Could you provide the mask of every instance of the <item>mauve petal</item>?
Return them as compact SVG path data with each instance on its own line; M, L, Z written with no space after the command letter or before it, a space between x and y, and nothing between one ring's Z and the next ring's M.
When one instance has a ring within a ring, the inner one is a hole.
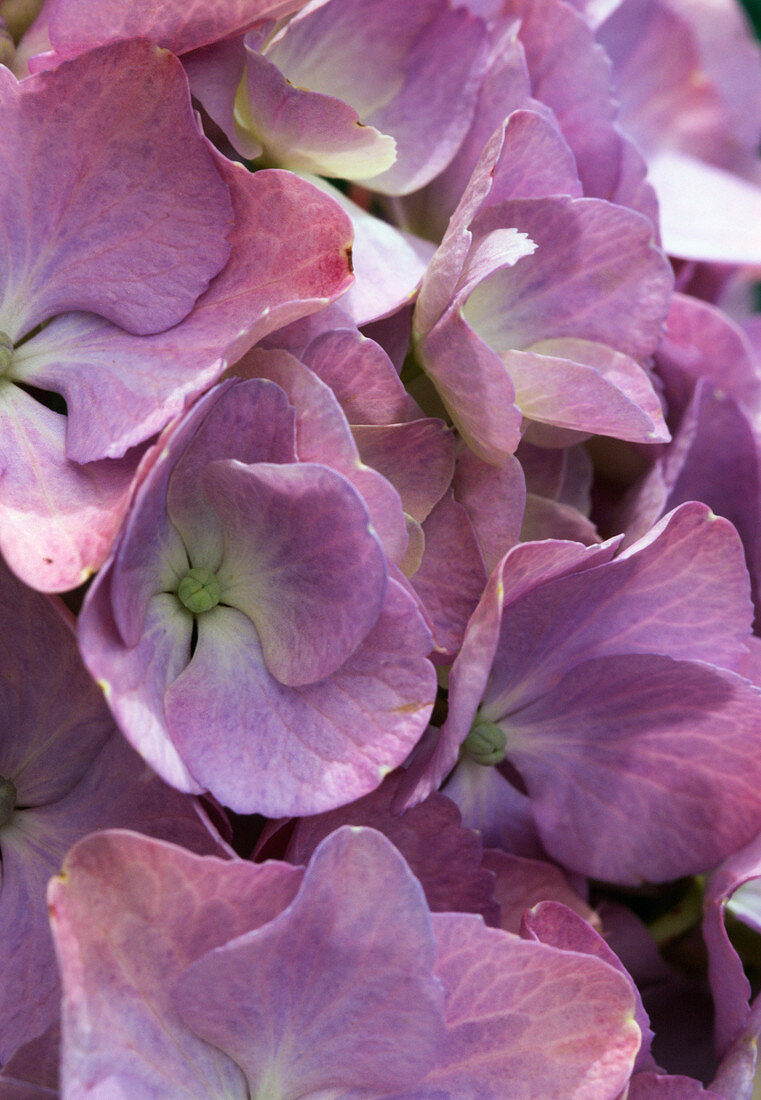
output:
M443 1039L442 990L433 975L434 939L422 889L399 854L384 837L370 829L343 827L322 842L313 855L294 902L267 925L205 955L190 966L175 984L173 1001L183 1020L194 1032L229 1055L243 1069L252 1095L303 1096L355 1087L375 1095L415 1084L437 1060Z
M663 512L690 500L702 500L718 514L730 520L743 541L757 618L761 607L761 492L759 488L758 444L748 417L735 400L701 381L697 385L693 399L680 426L679 433L684 435L676 459L672 464L668 451L661 462L668 495L661 506ZM727 439L732 441L731 449L726 446Z
M281 349L265 350L254 348L235 369L240 376L269 378L282 388L295 410L296 450L300 461L325 464L336 470L352 483L367 505L372 525L390 562L400 563L407 549L408 542L401 502L398 493L385 478L362 463L347 420L332 389L290 353Z
M236 99L238 88L245 73L247 54L244 35L205 46L184 55L182 59L192 94L202 105L204 109L229 140L234 149L244 158L254 160L262 155L262 145L240 124L236 109ZM272 28L271 23L265 21L254 33L262 42Z
M588 546L601 541L595 525L576 509L570 506L529 493L527 493L524 513L520 536L522 541L539 541L550 539L576 541Z
M464 8L454 10L446 0L419 0L414 6L389 3L385 0L333 0L329 8L320 5L292 22L284 34L267 49L267 55L293 84L339 98L357 111L365 127L372 126L396 139L396 162L370 172L363 167L363 176L372 176L371 188L390 194L416 190L446 166L468 127L483 66L484 24Z
M396 582L390 579L384 610L361 646L337 672L323 682L299 688L286 688L267 672L256 633L249 619L231 608L218 607L204 614L199 624L198 645L189 666L166 692L165 703L169 733L194 777L226 805L241 813L257 812L273 817L315 813L348 803L378 787L385 774L404 761L426 726L435 694L435 672L424 656L431 649L431 638L410 598Z
M518 542L526 498L525 480L519 461L513 456L500 468L488 465L466 450L458 455L453 484L456 500L465 507L474 529L487 571L491 573L503 556Z
M660 403L647 373L637 361L600 344L574 338L542 340L525 351L506 350L502 357L516 391L515 400L523 415L529 419L575 430L643 443L665 442L670 438L663 416Z
M114 620L109 585L111 571L101 575L88 594L85 606L79 617L79 641L84 661L93 677L98 680L113 714L128 740L150 765L167 783L185 792L199 793L202 789L190 773L167 734L163 700L166 689L184 669L190 657L192 616L182 608L174 594L159 594L149 601L139 642L126 647Z
M494 896L501 908L500 928L519 935L524 912L544 901L558 901L582 917L585 923L596 925L599 929L601 923L595 912L570 885L567 877L558 866L548 861L523 857L494 848L487 848L483 855L483 865L495 874Z
M584 193L638 210L656 224L658 209L653 189L645 179L646 165L638 148L616 125L617 105L611 85L609 60L596 42L582 13L556 0L513 0L502 7L507 18L520 20L519 40L524 48L533 96L550 108L574 156Z
M737 907L731 906L739 919L757 931L759 927L756 898L757 892L757 881L761 876L761 837L755 837L743 848L728 857L708 878L704 898L703 921L703 935L708 951L708 971L715 1008L715 1039L718 1052L723 1055L748 1023L751 987L740 959L728 936L724 922L726 905L737 895Z
M103 0L94 12L85 0L60 0L50 21L50 37L57 57L69 57L108 42L134 37L147 38L178 54L242 33L255 23L263 19L284 17L303 7L306 0L185 0L134 0L127 7L119 0Z
M378 344L354 330L344 329L326 332L316 337L309 343L299 358L332 389L351 424L389 424L407 420L408 400L402 383L387 354Z
M386 778L378 789L347 806L329 812L299 819L291 834L285 856L292 863L305 864L322 840L342 825L365 826L381 831L402 854L422 886L431 911L480 912L488 922L495 923L494 875L482 867L482 843L476 831L463 828L457 806L442 794L435 792L420 804L401 814L393 813L391 808L404 773L396 772Z
M446 168L464 138L473 115L476 98L485 67L486 40L484 23L464 7L452 8L448 3L438 3L436 12L408 54L404 82L392 99L368 115L367 122L395 138L397 158L392 166L367 182L370 188L383 194L402 195L419 190ZM408 24L412 9L405 7L404 24ZM377 52L377 37L373 38L373 53ZM386 0L384 7L393 8Z
M189 398L208 386L255 343L271 331L319 308L343 292L351 281L350 266L351 224L338 206L313 186L289 173L272 171L252 173L217 156L218 169L230 188L236 217L230 260L182 324L160 334L138 340L97 318L73 315L57 318L19 351L14 378L62 393L68 404L67 454L78 461L122 455L127 447L150 436L183 410Z
M455 294L473 241L472 227L480 212L491 205L493 190L501 200L548 194L579 194L572 156L553 125L534 112L515 111L499 127L484 146L470 179L450 220L441 244L426 272L415 311L415 333L424 336L444 313ZM523 240L523 252L515 254L513 262L522 254L530 254L535 246ZM515 247L520 249L521 235L516 233ZM497 228L505 229L512 224L504 220Z
M752 1100L758 1064L758 1046L761 1029L761 1000L757 995L752 1004L746 1025L722 1059L715 1076L710 1084L711 1089L724 1100Z
M490 43L487 70L481 84L471 125L455 156L445 170L426 187L405 199L402 206L408 223L435 240L442 239L446 231L448 220L460 201L482 152L495 131L512 112L525 108L547 120L555 129L550 113L532 97L523 51L517 40L517 25L512 21L503 20L499 27L490 27ZM573 194L581 194L574 165L569 155L570 178L577 180ZM552 193L554 186L551 182L549 187L539 185L538 193ZM551 153L544 161L545 169L552 164L554 158ZM528 135L524 135L524 145L528 143Z
M463 1096L478 1095L479 1100L505 1100L505 1081L509 1081L511 1100L533 1100L538 1097L569 1096L593 1100L612 1100L626 1084L641 1040L638 1026L633 1022L634 998L627 979L599 960L564 951L542 944L528 943L502 931L485 928L479 918L463 914L434 914L432 918L437 947L436 974L445 986L447 1042L445 1059L426 1077L420 1090L410 1090L404 1097L415 1100L441 1095L442 1100L460 1100Z
M247 44L246 95L236 101L236 119L249 137L261 145L264 157L271 163L296 171L319 174L331 178L364 179L384 171L396 159L396 143L392 137L361 121L355 109L341 99L294 85L273 62Z
M223 603L242 611L254 623L267 669L280 683L294 687L314 683L334 673L361 643L377 619L385 599L387 576L385 556L369 524L368 513L358 493L347 480L330 468L306 462L284 465L260 463L250 466L233 460L212 462L202 474L205 491L223 531L224 553L217 573Z
M4 385L2 394L3 434L0 444L0 547L9 566L28 584L43 591L60 591L80 585L104 562L127 507L131 480L137 467L137 456L129 455L119 461L104 460L80 466L65 456L66 419L38 402L15 385Z
M691 394L693 384L702 377L710 379L714 385L737 400L757 419L761 404L761 376L752 344L747 333L719 309L707 302L677 294L672 299L663 340L656 355L656 366L664 381L667 406L673 416L682 414Z
M398 229L366 211L326 181L313 178L313 182L339 203L351 219L354 235L352 259L355 282L339 299L339 303L358 327L393 314L402 307L410 304L419 287L435 249L433 243Z
M454 472L455 442L453 434L443 421L431 418L396 424L359 426L353 427L353 435L362 460L385 476L398 489L405 512L422 523L449 487Z
M737 675L697 661L676 661L663 655L631 654L594 659L572 668L554 688L506 720L507 755L525 780L538 829L548 853L567 867L590 876L626 885L669 880L711 867L761 829L761 764L754 766L758 724L761 717L761 692Z
M3 1021L0 1061L17 1046L38 1033L58 1017L60 992L45 902L47 881L57 872L67 849L87 833L103 828L128 827L181 844L201 854L221 854L222 850L198 813L196 803L165 786L141 760L115 730L100 753L88 755L89 769L61 800L39 808L16 810L9 824L0 831L3 877L0 910L0 965L5 979L0 989L0 1009Z
M477 540L466 510L454 498L450 490L439 500L422 525L425 541L425 550L420 567L411 578L411 584L421 599L433 623L437 650L453 661L461 645L467 624L486 586L487 576Z
M181 535L193 566L218 570L225 545L222 526L208 499L204 486L203 473L212 462L232 459L242 463L287 463L296 461L295 440L295 416L284 392L277 385L258 379L239 382L227 381L214 388L179 425L175 436L170 436L168 463L168 488L158 484L155 489L157 510L166 512ZM125 576L122 582L128 588L135 581Z
M99 833L80 842L66 857L62 874L49 884L49 904L64 988L62 1015L63 1052L62 1083L65 1095L98 1087L109 1079L124 1082L127 1095L163 1096L183 1094L200 1098L247 1096L242 1073L228 1058L187 1031L170 999L173 981L193 961L228 940L273 919L293 899L303 872L282 863L261 865L199 857L174 846L122 831Z
M3 185L2 252L7 281L0 310L1 327L15 340L57 313L79 309L97 313L134 333L158 332L182 320L212 278L226 263L230 249L226 236L233 223L228 191L197 128L191 110L186 79L176 58L144 42L133 41L91 52L51 73L30 77L17 86L12 77L0 80L4 123L5 181ZM54 171L48 170L52 149L56 150Z
M19 1047L5 1064L0 1074L0 1092L5 1100L53 1100L60 1095L59 1088L60 1027L57 1020L44 1033Z
M114 730L100 694L84 668L76 648L74 630L63 607L29 590L0 565L0 618L4 624L0 644L0 665L2 669L0 775L14 782L21 806L36 807L61 798L77 783Z
M635 358L651 354L660 340L673 283L672 272L664 256L653 244L651 222L632 211L595 199L542 198L515 200L486 207L473 223L473 231L480 236L499 226L512 226L536 243L536 251L510 267L503 267L486 278L470 295L464 310L468 323L495 351L524 350L541 340L570 337L604 344Z
M625 1100L729 1100L728 1096L724 1097L720 1094L704 1088L699 1081L680 1075L675 1076L648 1072L635 1074L632 1078ZM732 1100L741 1100L740 1096L733 1094Z
M615 545L587 548L575 543L549 542L542 544L522 544L510 551L490 577L477 607L468 625L460 652L450 672L449 689L449 711L433 756L421 773L414 763L410 769L410 784L414 780L414 792L409 799L417 801L435 789L456 763L460 746L466 738L490 677L490 671L499 643L503 606L551 578L590 568L598 560L604 561L615 551Z
M750 636L752 608L742 546L733 527L698 503L690 502L669 513L646 536L598 569L549 581L509 605L506 599L497 649L484 709L495 721L556 683L558 676L582 660L605 655L657 652L684 660L700 660L733 669L746 652L745 639Z
M437 391L465 442L484 462L502 466L516 449L520 440L522 417L516 403L515 390L502 359L476 335L455 304L424 338L418 346L417 355L427 375L434 381ZM519 242L518 257L525 254L523 247L527 242Z
M465 755L451 774L446 786L447 796L453 800L460 810L463 824L479 833L484 844L498 846L516 857L534 860L547 859L531 813L531 800L505 779L498 768L480 765ZM517 928L508 930L517 932Z
M629 981L635 1002L634 1018L641 1032L641 1043L634 1067L635 1071L653 1068L655 1064L650 1052L653 1035L648 1016L635 982L622 963L597 930L590 925L586 918L561 901L557 900L544 900L524 914L520 931L523 938L549 944L563 950L577 952L601 959L620 973Z

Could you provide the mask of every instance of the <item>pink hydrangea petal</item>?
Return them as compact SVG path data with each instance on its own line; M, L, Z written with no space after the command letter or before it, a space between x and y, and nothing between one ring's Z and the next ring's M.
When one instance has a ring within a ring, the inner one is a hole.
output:
M384 171L396 159L396 143L391 136L361 122L356 110L341 99L293 85L272 61L247 45L247 96L239 108L238 116L245 131L262 147L264 156L272 163L297 171L319 174L331 178L364 179Z
M450 490L437 503L425 520L422 527L425 538L425 550L420 567L411 578L411 584L422 600L433 623L437 649L453 660L461 645L467 624L483 592L487 580L487 576L475 534L465 509L454 498Z
M436 750L420 776L414 764L410 771L411 777L415 775L414 799L423 797L438 785L456 763L460 746L467 736L486 687L499 642L502 608L522 592L530 592L552 576L561 576L591 567L597 561L605 561L615 550L614 543L587 549L576 543L520 544L507 554L501 566L492 573L470 622L459 654L450 672L449 709Z
M64 1092L83 1090L110 1081L135 1096L182 1093L200 1098L246 1096L242 1073L227 1057L187 1031L175 1009L170 995L173 981L189 963L232 938L271 920L293 899L303 872L282 863L261 865L199 857L174 846L124 831L99 833L80 842L66 857L62 874L50 883L49 904L64 985L62 1085Z
M351 219L354 232L354 245L352 256L355 282L338 301L358 327L389 316L413 300L435 248L431 242L398 229L363 209L327 182L314 179L315 183L338 202Z
M118 0L105 0L94 12L84 0L63 0L57 5L50 22L51 41L58 57L69 57L108 42L137 37L147 38L178 54L242 33L253 24L264 19L284 17L301 8L306 0L203 0L193 0L189 3L179 3L175 0L137 0L126 7Z
M541 902L550 900L560 902L579 915L587 924L600 926L600 921L595 912L570 885L568 879L558 866L545 860L531 859L503 851L497 848L486 848L483 857L483 865L496 875L494 894L501 908L500 926L503 930L519 934L524 913Z
M40 1035L19 1047L5 1064L0 1073L0 1082L6 1100L54 1100L59 1094L60 1027L57 1021Z
M592 1100L605 1100L618 1095L627 1082L640 1042L640 1031L633 1019L634 1000L630 985L623 976L599 960L540 944L528 943L501 931L485 928L478 918L465 914L434 914L432 918L437 944L436 973L445 988L447 1037L446 1060L427 1076L420 1091L409 1091L410 1100L421 1100L437 1087L446 1100L456 1100L477 1086L483 1100L502 1100L507 1079L514 1100L527 1100L539 1096L579 1095Z
M108 460L80 465L65 458L66 420L12 384L4 386L2 398L4 430L0 450L0 462L4 471L0 493L0 547L9 566L28 584L43 591L61 591L81 584L102 564L112 544L127 506L131 481L137 466L137 456L129 455L117 462Z
M501 559L518 541L526 497L525 482L520 463L515 457L509 458L504 466L499 468L484 463L469 451L463 451L458 457L453 483L456 499L465 507L475 531L487 571L491 573Z
M323 814L300 818L296 823L286 848L286 859L297 864L307 863L318 844L332 832L344 824L367 826L383 833L402 854L425 891L430 911L480 912L489 923L494 923L496 908L493 901L494 875L482 867L482 845L477 833L462 826L459 812L451 800L436 792L421 803L400 815L391 810L404 774L397 772L388 776L377 790L346 806Z
M405 512L422 523L450 485L454 469L455 440L450 429L440 420L427 418L400 424L353 427L353 435L363 461L384 475L399 491Z
M177 59L146 43L133 41L96 51L65 65L54 73L34 76L17 85L9 73L0 81L5 129L6 162L0 235L6 281L0 312L3 329L15 340L57 313L79 309L97 313L135 333L158 332L180 322L228 259L230 249L226 236L233 223L229 194L196 127L184 75ZM50 171L50 149L56 149L55 171Z
M570 337L605 344L635 358L651 354L659 341L672 287L672 273L662 253L653 244L651 222L636 213L596 199L541 198L516 200L486 207L473 223L480 236L500 225L513 226L537 244L534 254L493 273L472 292L465 307L465 316L478 335L497 351L511 349L524 350L541 340Z
M100 694L80 662L73 626L62 604L44 599L31 591L0 565L0 615L5 625L0 648L0 665L5 689L1 696L3 739L0 748L0 775L13 781L22 805L33 808L59 798L77 783L114 730Z
M434 939L422 889L392 845L373 830L344 827L323 841L313 855L292 905L267 925L208 954L190 966L176 984L173 1000L185 1023L208 1042L226 1052L244 1070L251 1093L302 1096L329 1090L358 1088L376 1096L411 1086L435 1063L443 1038L442 992L433 975Z
M703 934L708 951L708 970L715 1009L715 1027L716 1045L720 1054L724 1054L748 1023L751 986L744 972L743 965L727 934L724 919L726 905L742 887L754 887L761 874L761 842L757 836L738 851L728 857L708 878L704 900ZM739 917L754 928L757 923L740 905Z
M401 501L397 492L383 476L362 463L347 420L335 396L328 386L289 353L278 349L266 351L256 348L235 368L240 376L269 378L282 388L295 410L296 446L300 461L323 463L335 469L354 485L367 505L372 524L390 561L398 563L403 559L408 543Z
M243 463L271 462L284 463L296 461L294 412L281 388L265 381L255 380L237 383L229 381L216 386L179 426L176 435L170 438L166 468L161 473L161 481L152 486L152 503L160 515L167 514L179 532L194 566L217 570L222 559L224 544L222 525L211 505L204 485L203 472L211 462L233 459ZM119 583L128 589L135 584L132 578L120 577ZM142 552L138 545L133 551ZM145 517L141 523L151 522Z
M524 49L533 95L551 109L574 156L585 194L605 199L641 212L656 225L658 208L652 188L645 178L646 166L639 148L616 126L617 104L611 83L608 58L595 41L583 13L555 0L512 0L502 8L507 17L520 19L519 39Z
M480 833L484 844L498 846L520 858L541 860L547 858L532 816L530 799L505 779L497 768L478 764L465 755L448 779L446 787L447 794L456 804L460 810L464 824Z
M69 407L66 453L77 461L124 454L125 448L150 436L185 408L189 397L203 390L265 334L326 304L350 284L351 225L345 215L318 190L288 172L264 171L252 174L218 156L217 163L233 197L236 218L230 261L183 323L164 333L138 340L96 318L70 315L57 319L22 348L17 369L19 380L62 393Z
M396 423L407 419L408 399L400 379L387 355L378 344L355 331L344 329L325 333L316 337L308 344L300 358L313 371L333 390L350 423L355 424L385 424Z
M736 175L682 153L664 150L649 159L649 176L658 194L664 247L672 255L723 263L758 265L761 257L761 233L757 229L761 215L761 188ZM716 218L715 212L719 208L724 213L720 220Z
M181 844L197 852L221 854L221 849L197 812L195 802L169 789L153 774L114 729L103 750L87 756L88 769L79 782L74 782L64 796L38 808L18 809L2 831L2 903L0 907L0 963L5 977L0 994L3 1028L0 1040L0 1059L5 1058L15 1046L41 1031L58 1016L60 991L49 932L45 895L48 879L57 871L68 848L87 833L103 828L128 827Z
M79 620L80 646L85 663L102 688L114 716L132 745L166 782L182 791L200 793L203 789L193 777L165 732L164 695L166 688L181 672L189 660L193 618L180 607L175 594L159 594L148 602L139 643L127 648L114 621L109 589L109 574L102 574L91 591Z
M547 539L570 540L589 545L602 541L594 524L575 508L531 493L527 493L523 522L521 528L521 539L525 541L539 541Z
M627 978L635 1000L635 1020L641 1032L641 1042L635 1063L635 1071L654 1067L655 1063L650 1052L653 1034L640 994L633 979L615 953L608 945L598 930L593 928L584 916L559 900L551 899L542 901L524 914L521 927L521 935L527 939L531 939L570 951L576 951L602 960Z
M367 120L383 132L395 137L397 158L394 164L367 182L371 188L384 194L401 195L419 190L446 168L463 139L470 123L485 64L485 26L465 7L453 8L442 3L409 54L406 63L407 73L403 84L396 95L369 115ZM411 13L408 8L404 17L407 24ZM378 48L374 37L373 52Z
M591 656L659 652L683 660L701 660L733 669L746 651L744 638L749 637L752 609L742 547L732 526L695 501L670 512L643 538L600 569L563 577L537 588L511 607L505 603L499 646L493 664L492 681L485 697L488 712L500 717L557 682L557 676Z
M725 1094L720 1094L705 1088L699 1081L680 1075L669 1075L646 1072L633 1075L627 1094L627 1100L725 1100Z
M664 442L669 438L660 403L646 372L635 360L599 344L579 339L551 339L538 342L525 351L508 350L503 353L503 360L516 390L516 401L524 416L530 419L576 430L647 443Z
M477 337L457 306L454 306L423 340L417 349L419 358L464 440L479 458L488 463L501 466L515 451L519 443L522 418L516 403L515 390L501 357Z

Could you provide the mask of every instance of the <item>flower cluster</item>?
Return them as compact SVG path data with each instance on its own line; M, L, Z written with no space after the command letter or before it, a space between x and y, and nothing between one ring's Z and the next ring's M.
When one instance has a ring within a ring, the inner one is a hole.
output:
M65 0L0 0L0 968L0 1098L276 1100L751 1100L760 1084L761 866L761 322L752 309L761 256L761 53L731 0Z

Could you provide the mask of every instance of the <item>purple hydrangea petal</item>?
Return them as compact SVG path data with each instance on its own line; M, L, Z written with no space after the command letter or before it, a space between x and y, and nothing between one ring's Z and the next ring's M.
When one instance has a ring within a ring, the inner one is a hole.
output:
M204 489L224 533L224 555L217 571L222 602L243 611L254 623L267 669L282 685L299 686L316 682L335 672L363 640L379 616L385 598L387 570L384 554L369 526L367 510L355 489L333 469L306 462L282 465L259 462L252 466L229 460L210 463L203 472Z
M60 317L20 349L15 373L20 381L64 394L70 411L65 452L79 463L102 457L118 457L129 446L150 436L183 410L189 398L210 384L265 334L326 304L351 283L350 265L351 225L338 207L311 185L287 172L263 171L252 174L218 156L216 162L231 191L236 218L230 260L182 324L155 336L137 339L94 317L73 315Z
M84 0L64 0L57 4L50 21L50 35L57 57L70 57L105 43L133 37L148 38L176 54L181 54L208 44L240 34L260 20L287 16L302 7L307 0L230 0L194 0L190 3L179 3L175 0L137 0L126 7L118 0L105 0L94 12Z
M166 692L165 707L169 733L193 775L225 804L241 812L258 812L274 817L319 812L352 801L378 786L384 775L402 762L415 744L430 712L435 692L435 673L425 656L431 649L431 639L410 598L397 582L390 580L384 610L360 647L337 672L323 682L299 688L287 688L268 673L254 626L241 612L220 606L204 614L192 662Z
M17 84L8 72L0 81L3 104L5 162L0 237L6 281L0 308L3 329L15 340L57 313L76 309L94 312L135 333L159 332L180 321L227 260L230 250L226 235L233 223L229 194L196 127L184 75L177 59L146 43L133 41L94 51L51 74L41 74ZM51 149L56 149L55 171L49 171Z
M583 916L559 900L543 900L524 915L521 927L522 938L531 939L570 951L575 951L599 958L624 975L629 980L635 1001L635 1020L641 1032L641 1043L635 1064L635 1071L651 1068L655 1065L650 1052L653 1035L649 1019L636 984L622 963L597 930L592 927Z
M227 1057L192 1034L183 1024L170 996L173 982L188 964L232 938L273 919L294 898L303 871L283 864L261 865L199 857L173 846L124 831L99 833L80 842L67 856L62 874L50 883L49 903L65 989L62 1010L62 1090L90 1089L108 1081L121 1082L130 1096L185 1093L200 1098L246 1096L242 1073Z
M137 466L137 458L132 454L117 462L105 461L79 465L65 458L66 419L38 402L17 386L7 385L3 393L3 436L0 442L0 463L4 472L0 489L0 548L11 569L29 585L43 591L60 591L81 585L102 564L109 551L128 503L130 486Z
M697 661L675 661L667 656L629 653L625 656L591 659L570 670L553 689L506 720L507 754L523 776L532 800L532 810L547 852L566 866L587 875L625 884L669 880L714 865L727 853L746 843L761 826L760 774L756 777L753 751L761 709L761 692L737 675Z
M387 777L378 789L349 805L323 814L300 818L296 823L286 848L286 859L297 864L306 864L321 841L344 824L367 826L383 833L399 850L422 885L430 911L480 912L491 924L495 915L493 874L482 867L482 845L477 833L462 826L459 812L450 799L436 791L421 803L400 815L391 810L403 774L398 772Z
M267 925L207 954L189 967L176 984L173 1001L186 1024L208 1042L225 1051L243 1069L252 1093L301 1096L328 1089L360 1088L375 1096L413 1084L435 1063L443 1038L442 992L433 975L434 939L422 889L392 845L374 831L344 827L323 841L313 855L299 891L291 905Z
M446 993L447 1056L427 1078L419 1092L410 1090L409 1100L423 1100L436 1087L447 1100L463 1097L477 1085L484 1100L502 1100L507 1079L514 1100L526 1100L538 1096L582 1095L590 1100L606 1100L618 1094L627 1082L640 1042L640 1032L634 1020L634 999L629 982L605 962L545 945L528 943L510 934L484 927L479 918L464 914L434 914L432 919L437 942L437 973Z

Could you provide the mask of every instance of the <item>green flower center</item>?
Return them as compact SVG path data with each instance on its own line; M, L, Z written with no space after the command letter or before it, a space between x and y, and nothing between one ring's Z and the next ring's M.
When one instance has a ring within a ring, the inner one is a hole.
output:
M463 746L466 753L477 763L484 766L499 764L504 760L507 741L504 731L497 725L491 722L481 721L474 724Z
M10 821L17 802L17 792L15 786L11 781L0 776L0 829Z
M4 375L11 365L14 349L14 345L6 333L0 330L0 376Z
M221 592L219 581L211 570L199 567L190 569L180 582L177 591L178 598L187 609L194 614L199 614L215 607L220 602Z

